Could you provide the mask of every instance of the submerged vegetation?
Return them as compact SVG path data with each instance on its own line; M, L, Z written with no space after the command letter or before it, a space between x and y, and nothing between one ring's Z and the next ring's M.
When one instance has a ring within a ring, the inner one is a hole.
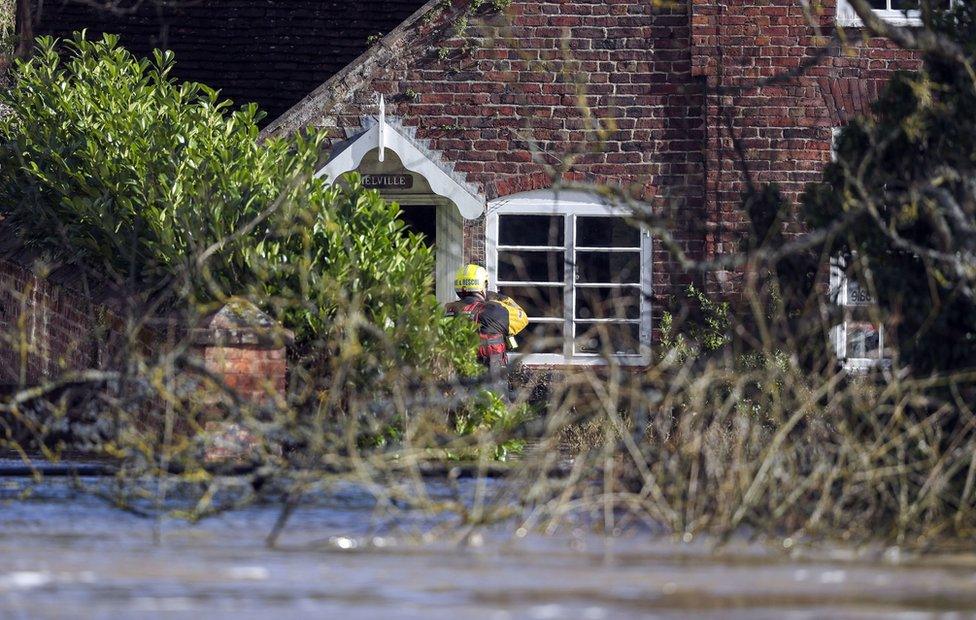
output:
M552 531L586 513L608 533L636 526L683 537L761 536L780 539L785 546L820 538L926 547L970 541L976 529L976 386L972 321L976 201L972 71L930 51L923 71L894 80L873 119L858 121L842 133L837 162L805 195L800 209L808 230L791 238L782 232L795 213L775 187L753 187L742 199L751 232L733 261L744 281L741 295L726 300L710 294L707 263L690 267L696 286L675 292L652 363L642 368L624 367L608 349L600 367L520 374L509 395L493 391L471 358L476 337L468 323L444 319L431 292L432 253L397 220L397 209L351 179L334 185L314 177L324 142L315 134L257 143L254 108L233 111L205 86L179 84L168 78L169 56L138 62L109 38L97 43L76 39L64 61L52 41L42 41L37 57L19 64L17 86L2 97L15 113L0 122L0 194L6 225L48 261L75 263L129 295L129 326L137 333L155 312L200 315L232 296L247 297L296 333L287 394L257 408L228 399L201 401L200 391L224 393L204 372L197 377L185 346L126 349L120 372L46 389L21 389L2 401L2 447L55 458L67 449L113 458L118 465L114 502L134 510L178 487L191 500L178 516L196 519L259 500L282 505L272 542L302 499L347 479L363 481L387 510L403 504L454 515L461 530L502 521L517 530ZM895 335L891 354L853 372L828 344L844 317L827 288L840 257L845 279L869 292L861 322ZM481 475L500 469L508 475L504 493L474 503L429 494L423 477L446 463L451 481L466 470ZM208 421L233 422L253 439L246 455L231 463L207 460ZM936 35L972 47L975 8L970 2L928 24ZM651 214L634 212L634 224L648 226Z

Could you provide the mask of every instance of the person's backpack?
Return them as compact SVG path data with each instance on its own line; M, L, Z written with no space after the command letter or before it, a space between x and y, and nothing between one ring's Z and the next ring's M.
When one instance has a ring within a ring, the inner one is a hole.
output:
M499 295L496 301L506 308L509 314L509 335L514 336L523 331L528 324L529 320L524 310L511 298L503 295Z
M510 350L518 347L513 337L524 330L529 321L525 311L511 298L507 296L495 293L491 296L491 300L497 303L503 307L508 311L509 319L508 341Z

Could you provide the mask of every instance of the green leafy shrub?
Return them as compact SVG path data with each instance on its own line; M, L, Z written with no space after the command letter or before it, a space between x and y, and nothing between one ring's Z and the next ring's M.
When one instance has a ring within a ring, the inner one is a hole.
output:
M504 461L513 455L519 454L523 451L525 443L523 439L511 435L532 417L529 404L509 405L499 394L487 389L479 390L476 398L455 414L455 429L460 437L482 433L491 438L490 447L494 459ZM470 454L460 454L456 452L451 455L455 458L470 458Z
M0 97L13 113L0 119L0 201L7 230L50 262L76 265L129 294L141 308L205 309L233 295L249 297L296 331L299 366L314 375L336 371L332 358L368 377L404 367L428 372L474 372L473 329L469 324L444 320L432 291L433 254L417 237L406 232L395 205L385 203L376 192L365 191L354 174L345 186L314 177L325 149L322 135L312 133L289 139L258 140L260 113L253 104L237 109L204 84L178 82L170 77L175 60L171 52L156 52L152 60L134 58L112 35L95 42L76 34L61 57L56 40L40 38L35 56L16 65L16 85Z
M663 313L661 325L661 344L667 355L674 356L676 361L683 362L688 359L717 352L726 347L731 341L731 328L730 305L727 301L715 302L694 285L689 285L674 305L674 310Z

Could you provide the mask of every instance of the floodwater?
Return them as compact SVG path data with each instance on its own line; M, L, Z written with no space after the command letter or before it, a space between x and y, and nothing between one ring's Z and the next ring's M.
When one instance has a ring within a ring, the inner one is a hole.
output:
M268 549L263 542L278 513L272 507L252 507L191 525L180 521L165 521L160 542L153 538L154 521L111 508L98 498L72 493L64 481L44 482L30 501L14 501L25 482L0 478L0 618L318 618L531 619L566 618L599 619L638 618L976 618L976 561L963 557L908 562L890 550L870 561L838 550L807 554L807 560L744 544L714 556L703 546L656 540L646 532L608 540L576 530L545 537L531 534L515 538L505 530L478 535L462 546L446 539L423 515L403 514L400 524L377 519L367 493L350 488L295 514L277 549Z

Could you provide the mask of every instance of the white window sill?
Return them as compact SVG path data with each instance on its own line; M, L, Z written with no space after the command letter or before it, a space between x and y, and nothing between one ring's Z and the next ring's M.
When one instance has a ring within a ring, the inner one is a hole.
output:
M567 357L557 354L521 354L509 352L509 360L531 367L544 367L555 366L559 367L580 366L608 366L608 360L599 356L589 356ZM637 367L650 365L651 361L650 355L644 356L636 355L616 356L613 360L622 366L632 366Z
M881 359L873 358L849 358L842 361L843 367L847 372L858 373L863 373L876 368L891 368L891 360L886 358Z

